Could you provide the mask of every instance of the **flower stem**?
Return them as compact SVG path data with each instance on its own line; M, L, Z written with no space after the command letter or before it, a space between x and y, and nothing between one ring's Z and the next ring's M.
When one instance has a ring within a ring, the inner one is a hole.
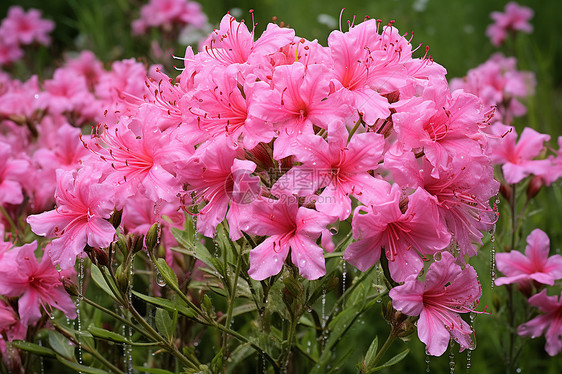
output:
M382 358L384 354L394 341L396 338L396 336L392 330L391 330L385 342L378 352L374 359L373 363L373 367L375 367L376 363Z

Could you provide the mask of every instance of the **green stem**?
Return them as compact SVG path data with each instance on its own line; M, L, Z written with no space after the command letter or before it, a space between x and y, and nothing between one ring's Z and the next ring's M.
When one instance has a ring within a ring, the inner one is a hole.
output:
M375 366L378 361L382 358L384 354L396 338L392 330L391 330L385 342L378 352L374 359L373 363L373 367Z
M349 143L351 139L354 134L358 129L360 125L362 122L362 120L361 115L360 117L350 132L347 141L347 143Z
M153 327L149 325L146 321L136 310L132 305L128 304L127 308L131 313L135 319L139 322L150 335L152 335L154 340L161 342L164 347L173 355L185 364L194 369L198 370L200 363L195 363L193 362L179 351L176 346L171 343L165 338L158 333Z
M18 233L17 227L12 219L8 213L3 206L0 205L0 212L4 215L8 222L11 228L12 233L14 234L16 238L18 237L17 233Z
M229 328L232 320L232 315L234 307L234 302L236 298L236 293L238 281L241 265L241 260L242 256L241 251L238 255L235 274L234 275L234 279L231 293L229 296L229 300L227 308L227 315L225 323L225 327ZM225 355L228 356L227 349L227 336L228 335L224 334L223 341L223 346L225 350ZM225 265L226 267L226 260Z
M51 320L50 322L53 327L68 339L72 341L74 344L78 345L100 361L103 365L109 368L113 372L121 374L126 374L115 366L104 357L98 351L87 346L83 344L77 339L72 336L72 334L65 329L55 321Z

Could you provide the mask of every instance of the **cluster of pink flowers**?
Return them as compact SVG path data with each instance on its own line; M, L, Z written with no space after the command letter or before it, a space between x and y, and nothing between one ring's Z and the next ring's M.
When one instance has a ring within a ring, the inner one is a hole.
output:
M45 45L50 44L50 39L48 34L53 30L55 26L54 22L41 18L41 11L34 9L30 9L27 13L19 6L12 6L8 11L7 16L0 25L0 66L9 64L18 60L23 57L24 53L21 47L23 45L29 45L33 43L39 43Z
M519 335L535 338L545 333L546 339L545 351L553 357L562 351L562 294L560 299L555 296L547 296L547 289L542 289L539 293L533 294L534 289L539 290L545 286L553 286L556 280L562 279L562 256L558 255L549 256L550 241L547 235L539 229L535 229L527 238L527 246L524 254L515 250L509 252L497 254L498 270L507 276L496 279L496 285L516 284L521 292L529 298L528 302L544 313L519 326L517 330Z
M198 54L187 48L184 69L175 82L162 73L135 92L142 80L123 74L132 85L112 89L115 94L103 120L91 137L81 137L88 152L73 168L56 171L56 209L27 218L34 233L55 238L47 249L53 262L64 269L71 268L86 246L106 248L113 240L115 229L107 220L114 210L123 210L123 230L133 232L140 225L137 212L155 210L145 220L158 220L162 214L173 215L181 228L181 208L195 214L198 232L211 238L225 217L231 239L238 240L244 233L255 237L258 245L250 251L250 276L258 281L279 273L284 263L290 261L305 279L316 279L326 274L324 252L335 249L329 225L350 219L355 243L345 250L344 259L364 271L385 255L394 281L405 284L391 294L396 306L412 316L421 315L418 332L432 355L442 355L451 336L464 348L471 348L470 329L458 315L473 310L481 291L473 268L465 262L476 253L484 232L490 229L497 216L487 203L498 191L488 151L489 110L475 95L459 90L451 93L445 77L445 69L426 56L414 59L411 42L391 25L382 26L380 21L369 20L344 31L332 31L327 46L295 36L294 30L270 24L257 40L247 26L227 14ZM411 287L419 290L415 306L405 304ZM424 261L440 257L421 281ZM439 308L447 308L449 317L444 318ZM427 277L440 277L445 282L433 282ZM95 87L104 86L101 77ZM462 290L454 285L464 281Z
M514 2L509 2L505 7L505 12L492 12L490 16L495 21L486 29L486 34L490 39L494 46L499 46L505 41L508 32L514 32L521 31L527 33L532 33L533 28L529 21L533 16L533 11L529 7L521 6Z
M207 17L202 11L200 4L196 2L187 0L150 0L148 4L144 5L141 9L140 14L140 18L132 22L132 32L137 35L144 34L148 28L154 27L161 28L170 32L174 26L185 26L189 25L198 29L203 29L207 23Z
M474 69L470 70L465 78L452 80L451 87L463 89L476 95L487 105L495 106L496 112L487 133L491 134L488 145L493 164L501 166L502 175L506 183L502 186L502 194L515 205L514 186L528 180L527 195L528 200L535 196L543 185L549 185L562 176L562 137L558 138L559 149L555 155L546 156L548 143L551 137L546 134L542 134L529 127L525 127L519 137L512 123L513 119L526 114L526 108L519 100L533 94L535 79L533 73L517 71L515 58L496 53L488 61ZM546 337L546 351L551 357L562 351L562 300L554 296L548 296L546 287L555 285L555 281L562 279L562 257L558 255L549 256L550 243L547 234L536 228L528 235L525 254L512 247L509 252L498 253L496 257L498 270L506 276L495 280L496 286L515 284L531 305L537 307L542 314L530 321L519 326L518 333L523 336L537 337L544 333ZM490 15L495 21L486 32L494 45L499 46L505 39L508 32L523 31L527 33L532 32L532 27L528 22L534 12L530 9L511 2L506 5L505 13L494 12Z

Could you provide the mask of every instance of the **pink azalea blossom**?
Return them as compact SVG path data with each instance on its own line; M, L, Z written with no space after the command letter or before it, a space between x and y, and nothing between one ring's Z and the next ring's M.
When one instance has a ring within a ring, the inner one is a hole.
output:
M522 336L529 336L532 338L536 338L544 333L546 340L545 350L550 356L554 356L558 354L562 351L562 294L560 297L554 296L548 296L546 289L528 299L530 304L537 307L543 313L531 320L519 326L517 330L518 334Z
M214 31L205 43L205 50L208 55L225 65L238 64L242 64L247 62L254 56L266 55L275 52L285 45L290 43L294 37L294 30L287 28L281 28L275 24L269 23L265 31L257 41L254 41L254 29L250 32L243 22L237 22L235 18L228 14L222 18L219 29Z
M52 307L64 312L68 318L74 319L76 316L75 307L70 297L66 292L61 280L61 275L52 263L50 257L45 253L38 264L34 252L37 247L36 242L15 248L4 255L0 263L0 294L10 297L20 297L18 301L18 310L21 321L24 325L29 325L37 321L41 316L41 306L50 314Z
M257 85L251 85L246 82L239 82L237 69L215 66L209 73L203 81L199 82L190 95L186 95L181 101L181 107L184 113L183 120L192 126L192 131L197 131L203 137L215 136L221 134L226 134L237 140L242 141L247 149L253 148L260 142L268 142L272 140L275 134L272 126L261 119L249 115L249 109L260 96L254 93ZM261 107L259 100L255 105Z
M558 255L548 256L550 243L548 236L541 229L536 229L531 232L527 238L527 246L524 254L516 250L505 253L498 253L496 257L498 270L507 276L496 279L496 286L515 283L525 283L532 281L553 286L556 279L562 279L562 256Z
M178 162L188 157L189 153L187 148L180 142L172 131L162 132L158 129L148 125L141 126L140 118L124 118L114 127L104 126L102 133L93 135L93 141L86 146L101 158L112 169L107 178L107 182L119 187L117 191L121 199L134 195L138 190L153 201L160 199L170 202L177 200L177 196L180 191L180 182L176 176L176 167Z
M379 183L386 184L370 175L368 171L375 170L381 160L384 146L384 139L382 135L374 133L355 134L347 144L348 133L344 126L329 132L327 142L320 136L302 136L293 151L296 160L303 165L293 167L279 179L273 187L272 192L283 190L303 196L309 196L319 189L325 188L316 200L315 205L320 212L345 220L351 214L351 200L349 196L353 195L361 201L367 200L369 196L376 194L376 190Z
M290 250L292 263L299 268L300 275L309 280L317 279L326 273L323 249L315 243L321 235L327 235L326 226L332 222L332 218L314 210L299 206L291 196L284 196L284 199L278 200L262 199L241 207L240 226L241 230L249 234L267 236L263 242L250 251L250 264L249 275L256 280L262 280L279 273Z
M439 356L445 352L451 338L460 344L460 350L475 348L470 336L474 332L469 324L461 318L460 313L468 313L473 311L473 307L480 297L482 292L475 270L469 264L463 269L455 263L455 259L449 252L443 252L440 259L430 265L423 282L413 277L408 278L403 285L391 289L389 295L393 302L393 307L407 315L420 317L417 323L418 336L421 341L426 344L426 350L430 355Z
M502 44L505 40L508 32L521 31L527 33L531 33L533 28L529 21L533 16L533 10L528 7L518 5L516 2L509 2L505 7L505 12L492 12L490 16L495 22L487 28L486 35L490 38L493 45L498 46Z
M187 162L181 173L182 178L188 185L188 191L194 192L194 202L199 203L202 199L207 204L198 212L197 229L204 235L210 237L214 235L218 225L226 216L231 226L230 235L233 240L240 238L241 234L234 223L238 220L237 201L231 201L234 192L241 192L235 184L239 176L249 176L255 169L256 165L252 161L235 159L238 147L228 136L218 136L199 147L191 158ZM227 214L230 203L230 210Z
M440 81L435 84L429 84L422 96L398 102L392 105L396 112L392 116L393 123L399 140L405 147L416 150L423 149L424 154L433 166L432 176L439 177L439 172L447 166L452 158L471 157L481 154L481 146L475 139L479 131L479 124L483 122L484 118L480 110L481 104L476 96L460 91L456 91L450 96L448 86Z
M466 254L471 257L476 255L483 236L482 231L489 231L497 218L495 213L489 204L489 200L498 193L499 184L493 177L494 171L486 157L475 157L463 156L446 165L446 170L442 171L439 178L432 176L433 167L425 157L418 158L411 152L405 152L392 149L385 154L384 167L392 172L393 180L403 187L416 188L420 187L436 198L436 202L441 220L446 226L452 235L452 239L458 244L459 255L457 259L460 263L464 263Z
M8 15L3 21L0 27L0 32L5 38L9 38L22 44L29 44L36 42L46 45L50 43L49 33L54 29L55 25L53 21L42 19L40 10L35 9L31 9L26 13L23 8L17 6L12 6L8 11Z
M152 27L161 27L167 31L171 31L172 25L177 24L181 26L186 25L190 25L200 29L204 27L207 22L207 18L203 12L199 3L187 0L150 0L148 4L144 5L141 9L140 14L140 18L134 21L132 25L133 34L139 35L145 33L147 28Z
M37 215L30 215L27 220L31 227L32 231L41 236L54 237L49 250L50 258L63 269L71 268L74 264L77 256L81 254L86 245L102 248L107 247L114 240L115 228L107 221L115 207L112 201L112 191L110 186L106 184L99 184L100 172L89 168L84 168L77 171L57 170L57 181L56 196L57 208Z
M301 135L313 135L313 125L326 129L341 127L345 124L350 112L347 103L339 96L330 94L332 90L330 82L331 72L322 65L315 65L305 66L297 61L290 65L283 65L276 68L273 77L275 83L273 89L255 90L256 99L251 109L251 114L273 125L279 134L275 142L274 157L280 159L290 155L291 143Z
M354 238L359 239L347 248L344 254L344 259L362 271L366 271L380 259L381 247L385 248L386 257L388 258L391 277L398 282L402 282L412 275L417 276L423 267L423 261L419 254L431 256L449 245L451 237L440 220L438 211L432 197L420 187L412 194L407 197L407 209L401 211L401 199L402 193L399 185L395 184L386 188L386 193L381 192L379 197L370 202L367 206L359 206L354 213L352 224Z
M496 122L500 121L508 125L512 122L513 118L521 116L526 113L526 107L517 99L526 97L533 93L536 82L534 73L527 71L517 71L517 60L513 57L506 57L500 53L495 53L484 63L473 69L469 70L466 77L461 79L457 78L451 80L450 87L452 92L459 89L478 96L482 102L484 108L495 107L495 112L492 121Z
M498 139L492 147L492 161L496 164L501 164L504 176L506 181L511 184L517 183L529 175L533 174L538 175L545 175L551 166L550 160L533 160L544 150L544 142L551 140L549 135L539 133L533 129L526 127L517 142L517 134L514 128L506 126L500 126L500 124L495 124L497 130L506 134L502 139Z
M9 341L18 340L24 340L26 336L27 328L21 321L18 317L17 313L10 307L5 304L4 302L0 301L0 333L2 336L5 334Z
M0 66L8 65L21 59L25 55L19 44L15 41L7 39L3 36L0 36Z
M4 206L6 204L20 204L23 200L23 187L24 181L29 172L30 165L28 160L22 158L14 157L12 153L12 149L10 145L0 141L0 205Z

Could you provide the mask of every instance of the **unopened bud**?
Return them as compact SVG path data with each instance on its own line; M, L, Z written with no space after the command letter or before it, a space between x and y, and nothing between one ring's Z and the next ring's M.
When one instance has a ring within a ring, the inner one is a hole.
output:
M107 266L108 266L109 262L109 258L107 252L106 254L105 250L99 248L91 247L87 245L85 249L84 250L94 265Z
M7 342L5 351L2 355L2 360L6 368L9 373L23 373L22 361L20 355L19 350L12 346L11 342Z
M149 252L153 251L155 247L159 244L160 228L158 223L156 223L151 226L146 235L146 240L145 240L147 251Z
M109 217L109 221L116 230L120 225L123 211L121 210L114 210L114 211L110 218Z
M70 296L75 296L73 297L79 296L79 293L78 288L75 283L70 280L70 278L65 277L61 279L61 281L66 291Z
M397 337L402 338L406 337L412 334L416 329L414 324L414 320L410 317L401 312L394 309L390 300L386 305L382 303L382 308L383 316L390 326L392 330L392 334Z
M528 185L526 192L527 200L530 200L536 196L540 191L544 184L544 179L540 176L536 175L531 179Z
M500 193L506 200L511 201L512 195L512 188L508 185L502 183L500 186L500 190L499 188Z

